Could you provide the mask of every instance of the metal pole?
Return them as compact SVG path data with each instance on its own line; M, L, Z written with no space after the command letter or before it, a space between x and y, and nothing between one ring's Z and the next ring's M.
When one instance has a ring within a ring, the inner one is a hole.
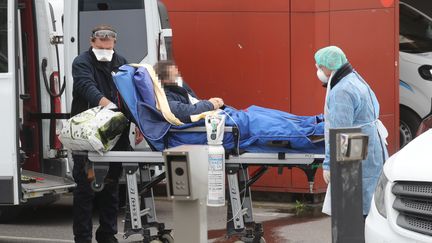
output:
M364 222L362 206L362 160L356 159L351 160L349 157L341 158L340 134L348 135L354 133L360 134L361 128L345 128L343 129L330 129L330 152L331 190L332 234L332 243L364 243Z

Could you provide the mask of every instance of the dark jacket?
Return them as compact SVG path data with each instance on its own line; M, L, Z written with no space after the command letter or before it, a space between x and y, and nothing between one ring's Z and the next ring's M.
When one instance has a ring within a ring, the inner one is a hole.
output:
M73 85L73 98L71 112L72 116L93 107L98 106L99 102L102 97L105 97L118 106L119 106L118 92L112 79L111 71L117 72L120 66L127 63L126 59L123 57L114 53L111 62L98 62L90 47L90 50L86 51L75 58L72 65Z
M197 97L190 87L184 82L182 87L175 85L164 85L164 88L171 111L178 119L185 123L190 123L191 121L190 116L192 115L199 114L203 112L214 110L214 106L210 101L206 100L201 100L195 104L191 104L188 96L188 92L192 96L198 99Z
M114 53L111 62L98 62L91 49L81 54L75 58L72 65L73 85L73 97L71 111L71 117L86 110L93 107L98 106L101 98L105 97L115 104L120 108L125 107L120 104L121 100L113 80L111 72L117 72L119 67L127 63L126 59L123 57ZM115 151L121 151L130 150L129 136L129 126L123 132L120 138L112 150ZM130 121L130 116L126 109L120 109ZM121 168L115 168L112 173L119 175L121 172Z

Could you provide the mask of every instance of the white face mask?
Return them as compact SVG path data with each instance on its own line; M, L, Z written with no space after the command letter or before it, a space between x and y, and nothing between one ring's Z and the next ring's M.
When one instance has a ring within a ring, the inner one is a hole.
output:
M92 50L95 55L97 60L103 62L110 62L112 59L114 52L114 50L100 49L92 48Z
M318 78L324 85L328 83L329 77L326 76L324 72L321 68L318 68L317 71L317 76Z
M183 81L181 76L179 76L175 79L175 83L176 82L178 86L183 87Z

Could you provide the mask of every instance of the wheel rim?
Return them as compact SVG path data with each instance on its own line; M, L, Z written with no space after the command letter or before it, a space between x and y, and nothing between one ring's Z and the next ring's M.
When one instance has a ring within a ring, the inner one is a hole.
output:
M172 243L174 242L174 238L169 234L164 234L163 236L162 234L161 241L164 243Z
M412 140L413 140L413 134L412 134L410 129L407 124L402 121L400 121L400 146L402 147L404 146Z
M104 185L103 183L97 186L96 185L96 181L92 181L91 186L92 189L96 192L100 192L104 189Z

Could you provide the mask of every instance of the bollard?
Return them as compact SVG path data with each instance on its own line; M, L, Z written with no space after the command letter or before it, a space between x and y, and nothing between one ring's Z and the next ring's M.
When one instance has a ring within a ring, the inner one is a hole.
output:
M361 133L361 128L343 128L339 129L330 129L330 152L331 190L332 232L332 243L364 243L364 222L362 206L362 161L366 156L367 152L368 136Z
M167 178L167 190L169 198L173 201L173 225L175 242L184 243L204 243L208 241L207 228L207 208L206 201L208 185L208 145L182 145L180 146L171 148L164 150L163 154L166 168Z

